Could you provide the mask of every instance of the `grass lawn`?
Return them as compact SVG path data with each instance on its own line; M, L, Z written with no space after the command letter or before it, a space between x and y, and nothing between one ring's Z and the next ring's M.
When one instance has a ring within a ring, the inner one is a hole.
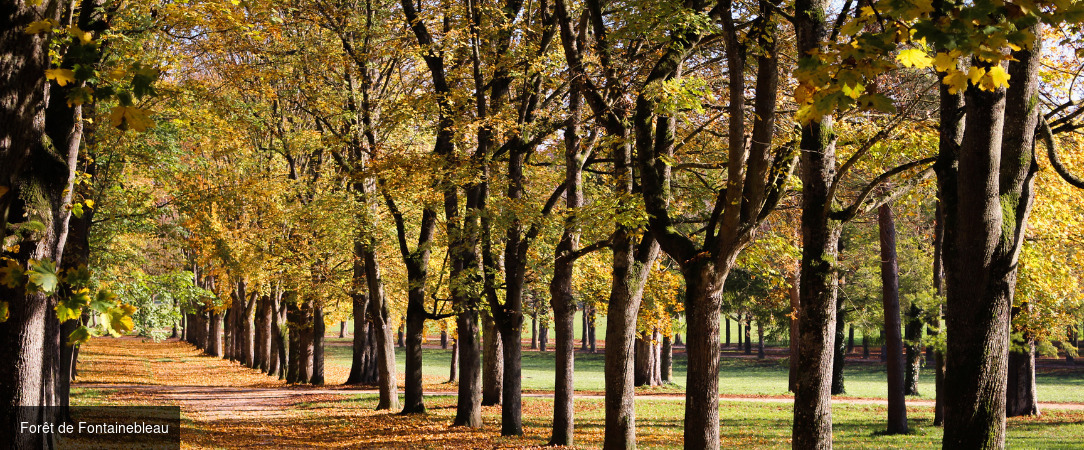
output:
M720 394L725 395L787 395L788 368L786 359L760 360L745 358L725 357L720 360ZM1041 402L1084 402L1084 377L1079 370L1042 370L1038 375L1038 394ZM885 366L876 362L848 361L845 371L845 385L848 397L885 398L887 393ZM554 388L553 369L555 365L553 353L524 350L523 355L523 387L527 390L550 390ZM604 391L604 356L601 352L594 354L577 353L575 365L575 386L578 391ZM449 369L451 350L425 348L423 372L426 376L447 377ZM652 388L651 392L684 392L687 359L683 353L676 353L674 364L674 385ZM351 354L349 345L327 346L326 361L328 365L349 369ZM922 399L933 399L934 393L932 371L924 371L920 377L919 387ZM397 349L398 371L403 372L405 357L402 349ZM328 341L344 342L336 338Z
M873 405L838 404L833 407L834 443L835 448L941 448L942 429L931 426L932 412L929 408L908 408L911 434L887 436L880 433L885 427L886 407ZM723 448L790 448L791 406L787 404L740 402L720 402L721 442ZM1053 411L1036 418L1008 420L1008 447L1013 448L1078 448L1084 436L1084 415L1078 411ZM643 448L681 448L684 401L639 399L636 403L638 445ZM527 398L524 404L524 438L493 438L492 446L543 445L549 436L548 427L552 419L552 399ZM602 399L576 400L576 446L597 447L602 444L604 412ZM455 413L455 398L450 395L427 399L429 413L423 420L430 423L450 423ZM373 408L377 402L374 395L362 395L351 399L311 405L318 408ZM500 410L495 407L485 409L483 422L495 434L499 432Z

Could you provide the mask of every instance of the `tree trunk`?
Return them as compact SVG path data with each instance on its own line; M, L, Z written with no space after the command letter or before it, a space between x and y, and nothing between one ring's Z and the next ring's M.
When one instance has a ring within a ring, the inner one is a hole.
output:
M352 344L352 358L350 374L345 384L350 385L358 385L363 384L368 385L377 384L379 380L377 370L376 346L371 338L370 325L367 317L368 301L368 294L364 291L352 293L353 301L353 307L352 318L354 325Z
M1065 358L1067 363L1074 364L1075 358L1070 350L1075 350L1077 346L1077 338L1075 328L1070 324L1067 328L1067 340L1064 347L1070 347L1065 349Z
M346 321L340 321L340 329L338 337L341 339L345 338L346 334Z
M806 450L831 448L832 432L832 417L830 400L836 315L837 273L834 266L837 256L840 225L827 217L831 201L828 190L835 173L835 159L834 135L831 117L826 117L820 122L813 122L802 127L800 167L803 190L802 199L802 255L799 293L800 297L798 365L801 369L796 384L792 438L792 448ZM795 9L799 56L815 50L826 36L825 21L828 0L798 0Z
M905 395L916 396L920 395L918 387L918 383L922 364L923 357L921 343L922 330L921 311L916 305L912 304L908 311L905 327L905 345L907 364L906 363Z
M406 320L407 333L405 354L404 395L403 414L420 414L425 412L423 393L423 360L422 345L424 329L425 315L423 303L425 298L418 298L417 292L413 289L408 294L408 310ZM453 339L451 358L454 362L457 358L457 341ZM454 369L450 380L454 380Z
M758 359L764 359L766 355L765 354L764 329L763 323L759 321L757 322L758 346Z
M870 357L869 335L868 331L864 331L862 339L863 351L863 359L869 359Z
M848 326L848 334L846 352L848 354L852 353L855 346L855 330L853 324Z
M314 366L313 364L314 348L314 303L310 297L301 305L300 320L298 329L300 337L299 354L299 364L298 383L310 383L312 378Z
M502 413L502 419L501 436L522 436L522 349L521 344L522 316L520 316L519 323L514 325L509 329L504 330L499 336L502 340L502 347L504 362L503 366Z
M0 11L0 107L0 121L4 129L0 142L0 185L6 193L0 194L0 247L9 245L9 224L17 226L26 220L25 209L35 210L44 226L42 237L18 240L19 248L14 259L24 269L32 259L61 263L69 216L64 190L72 187L70 174L77 160L80 133L71 133L83 124L80 116L66 119L73 143L49 137L60 156L46 149L42 143L47 132L46 111L51 89L57 89L42 76L51 65L47 35L23 33L32 22L45 19L61 19L59 13L67 7L35 6L33 2L8 2ZM19 423L41 424L49 419L42 417L42 410L28 407L43 405L46 385L44 378L50 362L43 358L53 337L46 335L46 320L57 320L44 294L0 286L0 299L8 302L8 319L0 324L0 344L4 349L4 357L0 365L0 444L14 448L45 448L48 443L43 433L19 433ZM63 90L52 93L62 100Z
M884 204L878 210L878 222L880 234L882 287L888 370L888 434L904 434L908 432L905 398L903 348L900 319L898 264L893 214L890 204Z
M530 349L534 350L538 349L538 323L537 312L532 312L531 319L531 340Z
M799 332L799 315L800 307L799 284L800 268L789 277L789 298L790 302L789 339L789 353L788 357L789 369L788 390L791 392L796 392L799 367L798 362L800 333ZM868 346L867 348L867 358L868 356Z
M223 330L223 322L221 313L211 312L210 330L210 334L209 338L210 342L210 355L218 357L223 357L223 340L222 336Z
M573 253L578 248L581 231L579 226L570 214L563 224L563 231L554 251L554 266L549 288L556 332L555 343L555 382L553 420L549 444L557 446L572 446L574 442L574 321L575 303L572 284L575 268L575 259ZM570 83L569 108L572 119L564 131L565 145L565 206L571 214L583 206L584 199L582 185L582 166L578 163L586 156L581 148L579 116L581 112L581 80L574 80ZM532 334L531 349L537 348L535 333L537 318L537 303L532 310Z
M389 409L394 410L399 408L395 359L395 352L392 342L392 329L382 276L382 272L372 247L355 243L355 254L361 254L364 262L365 278L369 295L368 310L368 316L371 322L376 339L376 356L380 395L377 410ZM403 340L402 333L399 341ZM404 327L400 324L400 331Z
M269 366L268 375L275 376L280 380L285 379L288 366L288 323L285 319L287 310L287 303L284 299L284 293L280 290L276 292L274 300L272 304L272 345L273 349L271 366Z
M752 343L751 339L752 333L752 315L747 313L746 315L744 327L744 352L747 356L752 354Z
M661 379L662 383L667 384L673 383L673 346L671 336L664 336L663 339L661 353Z
M318 303L314 308L313 327L313 333L314 337L313 342L313 370L310 383L314 385L322 385L325 383L324 374L324 343L326 334L323 309Z
M581 313L581 341L580 350L584 352L588 351L588 321L587 306L585 302Z
M596 319L597 319L595 306L593 304L589 306L589 311L590 315L588 321L588 339L589 343L588 348L588 353L596 353L597 349L596 326Z
M724 317L725 325L725 342L724 347L729 347L731 343L731 322L729 316Z
M287 383L298 383L300 379L301 327L302 319L296 299L297 295L296 292L290 291L284 300L286 302L286 313L288 325L288 358L286 374L286 379Z
M442 328L440 335L440 345L442 350L447 350L448 348L448 335L447 330L443 329ZM408 329L409 331L409 326Z
M454 383L457 381L458 371L458 366L459 352L458 339L453 338L452 342L452 346L450 362L450 367L448 383Z
M718 404L719 360L720 353L719 332L723 287L730 268L737 256L736 252L725 259L722 267L715 266L713 262L703 260L698 263L687 264L682 270L686 286L686 315L688 324L686 353L688 357L685 417L684 416L685 448L719 448L719 408Z
M742 350L743 344L743 326L742 315L738 314L735 320L737 329L736 337L737 335L736 346L739 352Z
M1035 341L1031 338L1029 333L1025 331L1019 339L1014 339L1014 348L1010 350L1008 362L1008 373L1006 403L1006 417L1029 416L1038 416L1040 412L1038 407L1035 368ZM1021 307L1013 307L1012 316L1016 316L1021 311ZM1031 302L1023 304L1026 311L1031 309ZM1027 349L1019 352L1020 348Z
M846 352L845 331L845 312L842 298L837 296L836 307L837 318L835 326L835 342L833 356L833 362L831 392L832 395L838 395L845 394L845 377L844 373Z
M619 226L614 239L611 287L607 320L605 362L605 425L604 448L609 449L635 448L634 373L634 348L637 314L642 298L644 283L659 250L658 245L652 238L647 236L637 245L628 232ZM624 154L622 158L631 158L628 154ZM623 153L616 151L619 156Z
M405 348L405 324L401 323L399 327L397 328L397 332L396 347L401 348Z
M481 427L481 388L480 351L478 317L478 311L474 309L468 309L457 314L457 336L459 368L458 402L453 426L464 426L472 428Z
M500 337L493 319L489 313L484 312L482 316L483 328L483 363L482 406L501 405L504 371L504 357Z
M637 336L635 346L635 350L636 354L634 384L637 386L656 386L662 384L661 371L661 344L658 330L655 327L651 333L645 332Z
M1027 30L1036 37L1033 47L1012 52L1007 72L1013 81L1006 90L985 91L971 86L964 92L966 116L956 169L951 166L953 154L940 154L944 162L938 173L946 219L944 249L947 286L946 317L947 351L946 357L944 446L958 448L1002 448L1005 444L1005 406L1009 345L1008 324L1015 287L1018 258L1034 196L1033 185L1037 165L1034 150L1034 136L1039 114L1037 110L1038 73L1042 47L1040 25Z
M539 331L539 352L546 352L548 343L548 332L549 330L548 323L541 323Z

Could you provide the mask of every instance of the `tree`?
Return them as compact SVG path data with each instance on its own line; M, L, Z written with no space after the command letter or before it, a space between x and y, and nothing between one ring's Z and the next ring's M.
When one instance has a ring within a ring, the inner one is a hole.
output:
M881 245L881 271L883 291L884 323L886 334L888 360L888 434L903 434L908 432L905 397L903 350L903 342L901 334L898 262L896 250L896 231L891 204L884 204L878 210L878 221Z

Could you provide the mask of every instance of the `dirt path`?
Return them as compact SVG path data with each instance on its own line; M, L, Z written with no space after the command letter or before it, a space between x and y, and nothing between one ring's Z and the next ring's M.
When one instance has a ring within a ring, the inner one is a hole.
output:
M182 443L185 448L234 448L274 446L281 448L413 448L424 447L485 448L535 446L549 437L545 424L525 428L525 437L499 438L500 407L483 407L483 428L469 429L448 426L455 409L455 394L447 384L426 385L429 416L399 416L383 411L372 411L372 403L355 400L358 394L377 394L376 390L338 386L292 386L235 363L203 355L191 346L173 341L154 343L131 338L95 339L81 349L79 373L74 401L122 404L163 404L180 406L185 423L182 429ZM787 396L720 396L723 402L773 404L778 409L794 400ZM549 417L548 402L525 402L525 416ZM884 399L844 398L832 400L837 405L885 405ZM1084 404L1041 404L1043 409L1073 413L1084 410ZM681 394L647 394L638 398L678 402L685 400ZM584 415L601 414L601 402L584 403ZM930 400L912 400L907 405L929 411L934 406ZM600 425L584 425L587 441L594 441L590 433L601 433ZM577 395L578 400L600 400L604 397L595 391ZM523 395L528 399L552 398L551 392L530 392ZM673 438L660 434L645 437L659 440L664 447ZM531 413L528 408L543 408Z

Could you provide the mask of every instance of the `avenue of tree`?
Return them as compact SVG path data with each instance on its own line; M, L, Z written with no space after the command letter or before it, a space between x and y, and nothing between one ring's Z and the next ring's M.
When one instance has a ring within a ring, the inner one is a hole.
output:
M1084 313L1084 239L1082 70L1084 3L1058 0L793 0L610 0L199 0L128 2L116 0L15 0L0 8L0 417L0 448L44 447L41 435L18 434L15 424L63 421L81 342L103 334L172 337L292 383L324 384L325 326L352 323L352 365L347 384L379 386L378 410L424 415L423 344L433 334L454 351L450 379L459 381L454 426L481 427L481 405L501 405L501 435L523 435L522 343L556 355L551 445L575 444L575 352L605 352L605 449L636 447L635 386L671 383L674 346L684 345L686 358L684 447L719 449L720 350L731 343L732 321L746 353L765 357L766 339L789 345L794 449L832 448L832 396L844 393L843 365L859 330L864 349L881 344L888 372L887 433L907 433L905 396L915 395L926 358L936 381L936 424L944 426L944 448L1004 448L1007 416L1037 415L1036 354L1076 358ZM404 347L405 372L396 373L396 346ZM576 313L582 318L581 349L575 346Z

